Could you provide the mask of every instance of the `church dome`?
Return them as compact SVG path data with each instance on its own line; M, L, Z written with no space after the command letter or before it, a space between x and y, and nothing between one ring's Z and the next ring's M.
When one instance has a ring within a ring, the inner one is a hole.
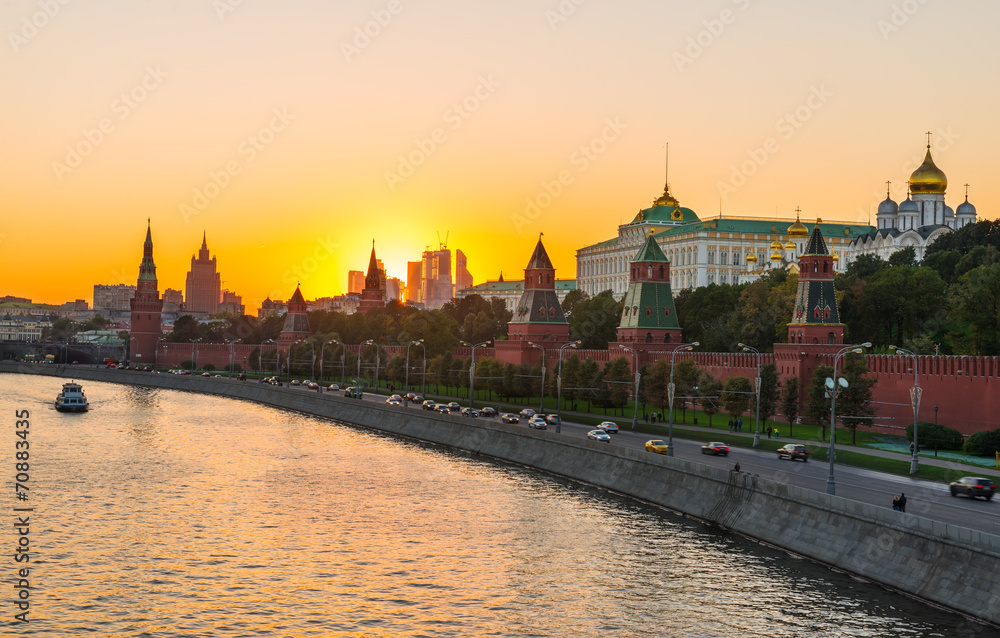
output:
M891 198L887 196L887 199L880 203L878 207L878 214L896 214L898 211L898 205Z
M832 261L834 262L838 262L839 260L839 255L835 253L832 256Z
M809 232L805 225L802 224L797 213L796 221L788 228L788 237L796 237L805 238L809 236Z
M944 209L944 217L945 219L949 219L954 218L955 214L953 209L949 206L946 205Z
M750 253L746 258L746 262L749 263L756 263L758 260L757 256L753 253Z
M931 193L944 194L948 183L945 174L935 165L931 156L929 144L927 150L923 163L911 174L909 181L909 188L912 193Z
M919 213L919 206L912 200L911 200L908 195L907 199L900 203L898 209L899 213Z
M793 250L797 247L796 246L793 242L790 241L785 244L785 249Z
M777 262L782 260L783 256L779 250L774 250L771 254L769 259L773 262Z
M782 243L778 240L776 239L770 244L770 248L777 251L780 251L783 247Z
M976 216L976 208L966 199L963 203L958 206L957 210L957 214L962 215L967 215Z
M669 183L665 184L664 193L653 202L653 207L662 206L667 206L675 208L679 206L679 201L669 193Z

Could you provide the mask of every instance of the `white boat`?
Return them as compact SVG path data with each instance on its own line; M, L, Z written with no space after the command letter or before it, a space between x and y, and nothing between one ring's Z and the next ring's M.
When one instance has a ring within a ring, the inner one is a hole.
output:
M83 412L89 410L89 405L81 385L73 382L63 384L62 390L55 399L55 407L57 411L68 412Z

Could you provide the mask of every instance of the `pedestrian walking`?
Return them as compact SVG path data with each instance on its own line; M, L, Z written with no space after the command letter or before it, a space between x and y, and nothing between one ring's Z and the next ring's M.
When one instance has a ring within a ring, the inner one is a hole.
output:
M732 418L731 418L728 423L728 428L730 432L733 432L734 430L734 422Z
M766 430L767 432L767 438L769 439L771 438L772 428L771 426L768 426Z
M739 472L741 471L741 467L739 462L736 462L734 469L735 472Z
M902 511L900 510L899 499L900 498L898 495L894 495L892 502L892 509L895 511Z
M899 511L905 512L906 498L905 493L901 492L898 498L898 503Z
M776 427L773 431L773 437L776 439L778 439L779 435L778 430Z
M742 418L739 418L738 421L737 427L737 431L740 432L742 431Z

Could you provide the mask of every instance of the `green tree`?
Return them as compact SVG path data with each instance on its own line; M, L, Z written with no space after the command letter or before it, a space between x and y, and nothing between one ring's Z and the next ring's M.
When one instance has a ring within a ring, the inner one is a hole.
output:
M807 389L806 398L805 415L809 422L822 428L821 440L826 440L825 428L830 418L830 399L826 397L827 393L825 383L827 378L833 376L833 367L825 365L821 365L814 371Z
M590 349L605 349L609 343L615 340L623 306L621 302L616 302L611 291L607 290L593 297L579 301L575 306L572 316L569 320L570 328L570 340L582 340L581 348Z
M849 384L847 388L842 390L837 399L837 410L845 427L851 430L852 436L852 444L856 444L856 430L859 425L871 427L876 412L872 403L873 399L872 389L878 380L876 376L867 376L868 371L867 360L863 354L847 354L844 361L843 376Z
M666 359L661 359L648 368L646 373L643 377L643 394L648 402L662 413L666 413L669 407L668 388L670 373L670 361Z
M692 396L694 391L694 387L698 386L701 376L701 372L694 360L690 358L686 358L676 364L674 371L675 395L673 407L675 411L679 409L682 414L682 423L686 423L686 410L688 403L688 397Z
M951 291L952 311L953 320L968 327L970 337L967 354L994 356L1000 353L1000 343L998 339L1000 328L1000 262L989 266L980 266L963 275Z
M598 389L602 384L603 375L601 367L597 362L592 359L587 359L581 363L575 379L575 383L580 397L587 399L587 412L590 412L593 401L597 398Z
M789 436L793 436L793 426L798 417L799 399L799 381L797 377L789 377L785 383L782 395L782 410L789 424Z
M722 401L727 413L731 415L734 419L740 418L749 408L752 397L752 383L746 376L736 376L728 379L721 394Z
M699 401L705 414L709 416L709 427L712 428L712 417L719 412L721 407L720 396L724 386L718 381L710 377L706 377L702 382L699 393L700 397Z
M630 394L634 388L634 377L630 370L629 360L623 356L607 363L605 368L604 381L608 388L607 401L604 408L620 409L623 416L624 408L628 402Z
M686 289L680 292L675 299L675 306L679 323L684 333L684 338L688 341L699 341L703 351L731 351L739 339L727 325L728 318L737 305L744 286L710 284L693 289Z
M775 415L780 397L780 387L777 369L774 363L768 363L761 366L760 411L760 415L761 423L764 424Z

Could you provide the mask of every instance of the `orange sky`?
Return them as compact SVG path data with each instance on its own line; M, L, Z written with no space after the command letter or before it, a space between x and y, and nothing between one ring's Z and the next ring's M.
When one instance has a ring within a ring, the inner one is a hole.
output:
M1000 46L990 30L1000 16L1000 5L990 0L947 3L848 0L837 4L747 0L674 3L588 0L479 2L439 0L336 3L313 0L176 0L170 3L103 0L62 5L13 0L0 6L0 26L8 35L0 69L2 152L0 156L0 292L52 303L91 297L93 284L135 283L147 218L151 218L160 288L180 288L205 231L226 287L241 294L251 314L264 296L286 299L300 280L307 299L345 293L348 270L366 268L372 239L391 276L405 278L405 264L441 238L467 254L474 278L519 277L540 231L560 277L575 277L575 249L615 236L617 226L662 193L664 143L670 141L670 182L674 195L699 214L791 216L798 205L806 217L864 222L891 179L896 200L903 198L906 178L922 158L926 130L934 131L935 159L949 177L948 204L958 206L966 182L981 218L995 219L1000 199L988 180L1000 138L993 119L1000 103ZM526 211L530 199L547 205Z

